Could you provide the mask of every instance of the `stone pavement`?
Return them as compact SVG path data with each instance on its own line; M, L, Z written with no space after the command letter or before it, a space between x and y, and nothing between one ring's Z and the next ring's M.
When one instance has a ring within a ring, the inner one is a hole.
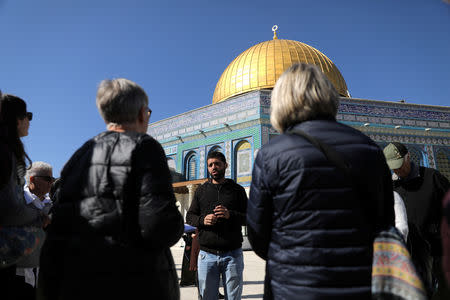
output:
M265 272L265 262L252 251L248 251L244 251L244 272L243 279L244 283L242 299L263 299L263 287ZM181 275L182 260L184 252L184 248L179 245L181 244L177 244L171 248L179 279ZM197 287L194 286L190 287L180 287L181 300L198 300L198 296ZM223 290L221 287L220 289L223 295Z

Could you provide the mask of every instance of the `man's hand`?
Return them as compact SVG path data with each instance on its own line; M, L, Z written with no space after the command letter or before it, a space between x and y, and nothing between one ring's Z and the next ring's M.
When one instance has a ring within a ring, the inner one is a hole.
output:
M215 214L208 214L210 215L206 215L204 219L204 225L214 225L217 221L217 216L216 218Z
M230 214L227 208L221 205L219 205L215 207L214 211L214 215L218 218L220 218L229 219L230 215Z

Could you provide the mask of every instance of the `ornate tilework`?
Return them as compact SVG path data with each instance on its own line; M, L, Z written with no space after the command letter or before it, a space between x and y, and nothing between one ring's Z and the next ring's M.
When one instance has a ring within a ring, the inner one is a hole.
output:
M213 145L220 145L230 165L226 173L226 177L231 177L235 172L236 163L232 148L232 142L251 137L253 150L252 162L259 148L270 141L270 138L278 134L269 123L271 90L261 90L234 97L220 103L209 105L163 120L150 124L148 132L161 142L167 155L184 154L175 156L178 171L184 171L185 156L188 151L195 150L199 158L199 177L206 177L206 166L205 157L208 150ZM337 120L364 132L379 144L397 141L416 147L420 153L417 157L423 164L439 168L435 158L437 149L450 146L450 107L442 107L361 99L341 98Z
M206 163L205 162L205 150L203 147L200 151L199 166L199 178L205 178L205 167L204 167Z

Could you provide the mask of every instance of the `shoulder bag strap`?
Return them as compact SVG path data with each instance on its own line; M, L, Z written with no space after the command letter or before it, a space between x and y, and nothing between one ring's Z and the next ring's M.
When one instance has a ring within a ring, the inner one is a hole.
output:
M349 179L352 179L351 169L348 164L337 151L332 148L332 147L316 138L313 137L307 134L303 131L295 128L288 131L287 133L292 133L301 136L307 140L313 145L321 151L329 161L333 162L340 170L346 174ZM350 181L354 184L352 180Z
M340 154L327 144L313 137L298 129L295 128L288 131L287 133L295 134L303 137L307 140L324 154L328 160L332 162L346 175L350 182L357 197L359 189L357 182L359 181L358 177L354 176L348 163L344 160ZM382 215L381 207L379 207L378 215ZM361 208L364 214L365 209L362 206Z

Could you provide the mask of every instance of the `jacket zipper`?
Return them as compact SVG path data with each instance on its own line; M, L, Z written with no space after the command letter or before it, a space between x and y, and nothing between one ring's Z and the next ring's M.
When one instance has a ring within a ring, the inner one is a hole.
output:
M216 204L220 204L220 191L222 184L219 184L217 188L217 199ZM219 240L219 232L217 229L216 233L217 243Z

